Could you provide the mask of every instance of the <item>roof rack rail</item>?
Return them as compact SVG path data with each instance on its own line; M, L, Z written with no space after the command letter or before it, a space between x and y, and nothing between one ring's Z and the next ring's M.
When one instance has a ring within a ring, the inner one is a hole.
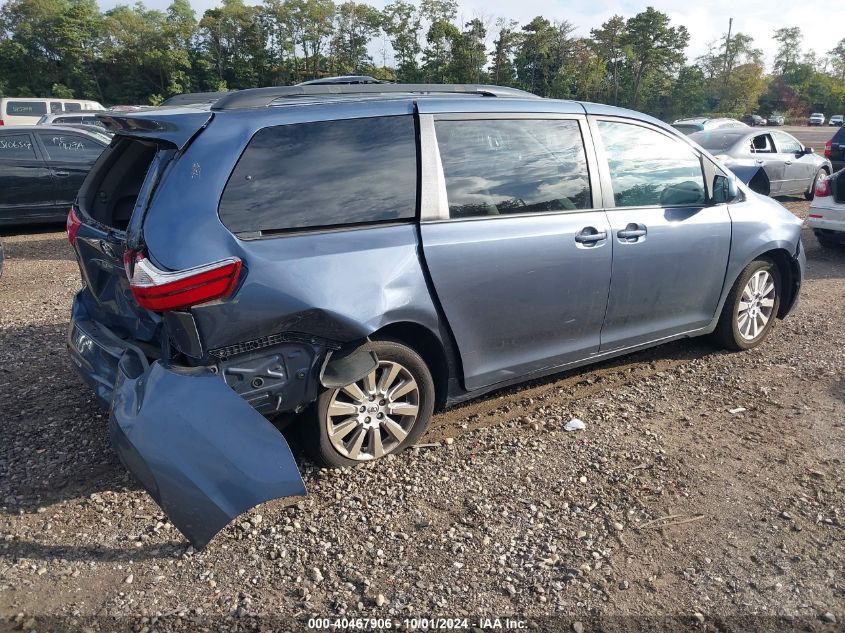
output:
M257 108L269 106L278 99L299 97L322 96L334 96L368 94L460 94L495 97L541 98L531 93L513 88L479 84L313 84L309 85L284 86L246 89L230 93L217 100L210 109L217 111L241 108Z

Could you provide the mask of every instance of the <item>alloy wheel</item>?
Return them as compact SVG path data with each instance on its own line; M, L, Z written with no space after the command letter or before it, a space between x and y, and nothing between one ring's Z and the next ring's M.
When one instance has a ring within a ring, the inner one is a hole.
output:
M377 459L397 450L408 435L417 420L420 404L420 392L418 384L408 369L399 363L391 361L381 361L376 369L362 379L333 392L327 409L325 422L329 441L335 450L348 459L362 461Z
M750 341L757 339L764 330L772 317L776 295L776 289L773 277L768 270L758 270L748 281L741 295L736 316L738 330L743 339Z

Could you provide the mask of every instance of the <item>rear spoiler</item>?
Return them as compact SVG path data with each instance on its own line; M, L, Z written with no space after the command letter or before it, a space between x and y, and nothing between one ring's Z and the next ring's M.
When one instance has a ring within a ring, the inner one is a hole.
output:
M151 141L164 141L173 145L180 150L184 148L199 131L207 125L214 115L211 111L185 108L174 108L170 109L156 109L137 112L110 112L96 115L98 119L110 130L118 134Z

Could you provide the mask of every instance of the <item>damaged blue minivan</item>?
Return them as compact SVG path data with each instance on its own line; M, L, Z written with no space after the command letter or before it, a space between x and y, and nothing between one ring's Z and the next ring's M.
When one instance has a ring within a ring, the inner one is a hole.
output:
M759 344L797 301L805 267L798 220L777 203L751 192L704 151L667 125L637 112L601 105L541 99L517 90L491 86L362 84L260 88L229 93L210 105L100 115L116 135L85 180L66 225L81 270L82 286L74 301L67 346L75 366L110 412L111 441L124 464L194 546L203 546L234 517L263 500L306 493L293 456L274 421L291 417L313 459L330 466L352 465L400 451L420 439L435 410L498 388L684 337L710 334L731 350L749 349Z

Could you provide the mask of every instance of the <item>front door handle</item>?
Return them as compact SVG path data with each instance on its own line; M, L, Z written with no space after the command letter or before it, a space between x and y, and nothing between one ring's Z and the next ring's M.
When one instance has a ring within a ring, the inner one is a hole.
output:
M629 223L625 229L618 230L617 235L619 239L624 240L637 241L638 239L647 235L647 227L641 224Z
M591 245L607 239L607 231L602 231L600 232L594 227L589 226L584 228L575 235L575 241L582 244L587 244Z
M618 231L617 236L622 239L626 239L637 238L645 236L647 232L645 228L639 229L626 229Z
M790 160L788 160L783 162L785 163L783 164L787 165L791 165L792 163L792 161Z
M54 171L55 175L59 177L66 177L70 175L71 174L67 171Z

